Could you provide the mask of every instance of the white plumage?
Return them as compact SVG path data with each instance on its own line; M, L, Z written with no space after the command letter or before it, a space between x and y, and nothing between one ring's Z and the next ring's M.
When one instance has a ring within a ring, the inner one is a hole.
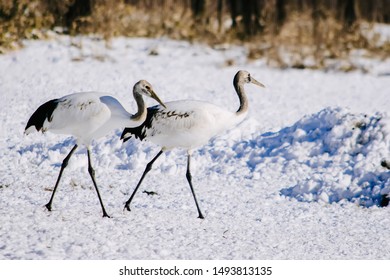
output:
M40 131L44 132L49 131L59 134L66 134L75 136L77 139L77 143L63 161L60 172L49 202L45 206L51 212L51 205L63 171L67 165L70 158L79 145L82 144L87 146L88 162L88 170L96 190L102 209L104 217L109 217L106 212L97 187L91 162L90 149L89 145L93 139L97 139L109 133L115 129L128 126L133 127L141 124L146 120L147 111L143 100L142 95L150 97L156 100L163 106L165 106L153 90L151 85L147 81L141 80L134 85L133 91L133 95L138 107L137 113L133 115L126 111L119 101L113 97L103 93L95 92L87 92L75 93L56 99L51 100L43 104L33 113L28 122L25 129L26 135L34 131Z
M244 114L240 117L234 118L235 113L223 109L213 104L205 102L192 100L184 100L182 101L175 101L166 103L167 109L160 106L156 107L157 111L153 117L151 128L144 127L145 138L150 141L161 146L166 150L177 148L182 148L191 150L205 144L214 136L219 134L243 120Z
M257 81L246 71L239 71L234 78L233 83L240 101L240 107L236 112L232 112L208 102L201 101L187 100L168 102L165 108L159 105L148 108L148 112L146 120L141 126L130 128L126 128L123 132L121 138L126 141L133 136L141 140L146 139L162 147L161 151L149 162L142 176L133 193L125 205L125 208L130 211L130 204L134 196L147 173L149 172L154 162L164 151L176 148L183 148L187 150L188 156L186 176L189 184L198 210L199 218L204 218L201 212L193 189L190 168L190 159L192 150L207 143L210 139L240 123L246 116L248 112L248 101L244 89L244 83L252 83L264 87L261 83Z
M41 130L44 132L48 131L59 134L69 134L77 137L77 141L81 144L88 144L94 139L102 137L109 131L122 126L131 125L137 125L140 121L130 121L132 115L125 110L118 100L103 93L95 92L82 92L68 95L55 100L50 101L53 106L53 111L50 118L45 118ZM34 126L31 126L26 129L27 134L38 129Z

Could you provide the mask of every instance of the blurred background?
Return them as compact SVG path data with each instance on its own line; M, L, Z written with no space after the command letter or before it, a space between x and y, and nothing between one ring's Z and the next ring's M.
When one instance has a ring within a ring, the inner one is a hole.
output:
M338 70L351 71L357 69L354 63L348 63L356 53L361 57L384 60L390 57L390 41L382 38L383 30L389 30L390 16L390 0L227 0L62 0L0 0L0 54L23 46L23 39L45 39L57 33L75 36L82 34L92 34L98 38L106 41L108 47L111 38L119 36L136 37L164 37L208 44L215 48L225 48L231 44L244 45L248 48L248 59L264 58L268 65L283 68L296 68L327 69L333 60L346 60Z

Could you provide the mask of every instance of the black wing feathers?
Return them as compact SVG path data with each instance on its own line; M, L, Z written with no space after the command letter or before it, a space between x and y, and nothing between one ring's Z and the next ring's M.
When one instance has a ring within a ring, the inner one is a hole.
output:
M53 99L43 104L33 113L28 122L26 126L25 130L32 126L35 126L36 130L39 131L41 130L46 119L50 121L54 110L56 109L58 103L58 99Z
M146 129L151 128L153 122L153 118L157 112L161 109L159 105L158 105L151 107L147 108L147 115L146 119L141 125L137 127L129 128L129 127L124 129L121 136L121 141L122 139L124 143L125 142L131 138L133 136L137 139L143 140L146 136L145 131L146 133ZM130 135L125 136L127 134L132 134L129 136Z

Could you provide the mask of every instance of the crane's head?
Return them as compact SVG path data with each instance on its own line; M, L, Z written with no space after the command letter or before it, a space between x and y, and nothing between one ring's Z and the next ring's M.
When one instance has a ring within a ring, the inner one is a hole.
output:
M256 85L262 87L266 87L261 83L259 82L250 75L250 73L244 70L241 70L237 72L234 78L234 84L252 83Z
M144 80L139 80L134 86L134 90L133 88L134 94L140 94L154 99L165 108L166 108L166 106L160 99L154 91L151 84L148 81Z

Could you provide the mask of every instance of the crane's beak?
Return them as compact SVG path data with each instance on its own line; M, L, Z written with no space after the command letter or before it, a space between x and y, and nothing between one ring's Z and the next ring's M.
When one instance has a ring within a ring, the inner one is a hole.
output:
M165 108L167 108L165 104L164 104L153 90L149 93L151 93L151 98L155 99L159 104Z
M265 85L264 85L252 77L251 76L250 82L258 86L265 88Z

